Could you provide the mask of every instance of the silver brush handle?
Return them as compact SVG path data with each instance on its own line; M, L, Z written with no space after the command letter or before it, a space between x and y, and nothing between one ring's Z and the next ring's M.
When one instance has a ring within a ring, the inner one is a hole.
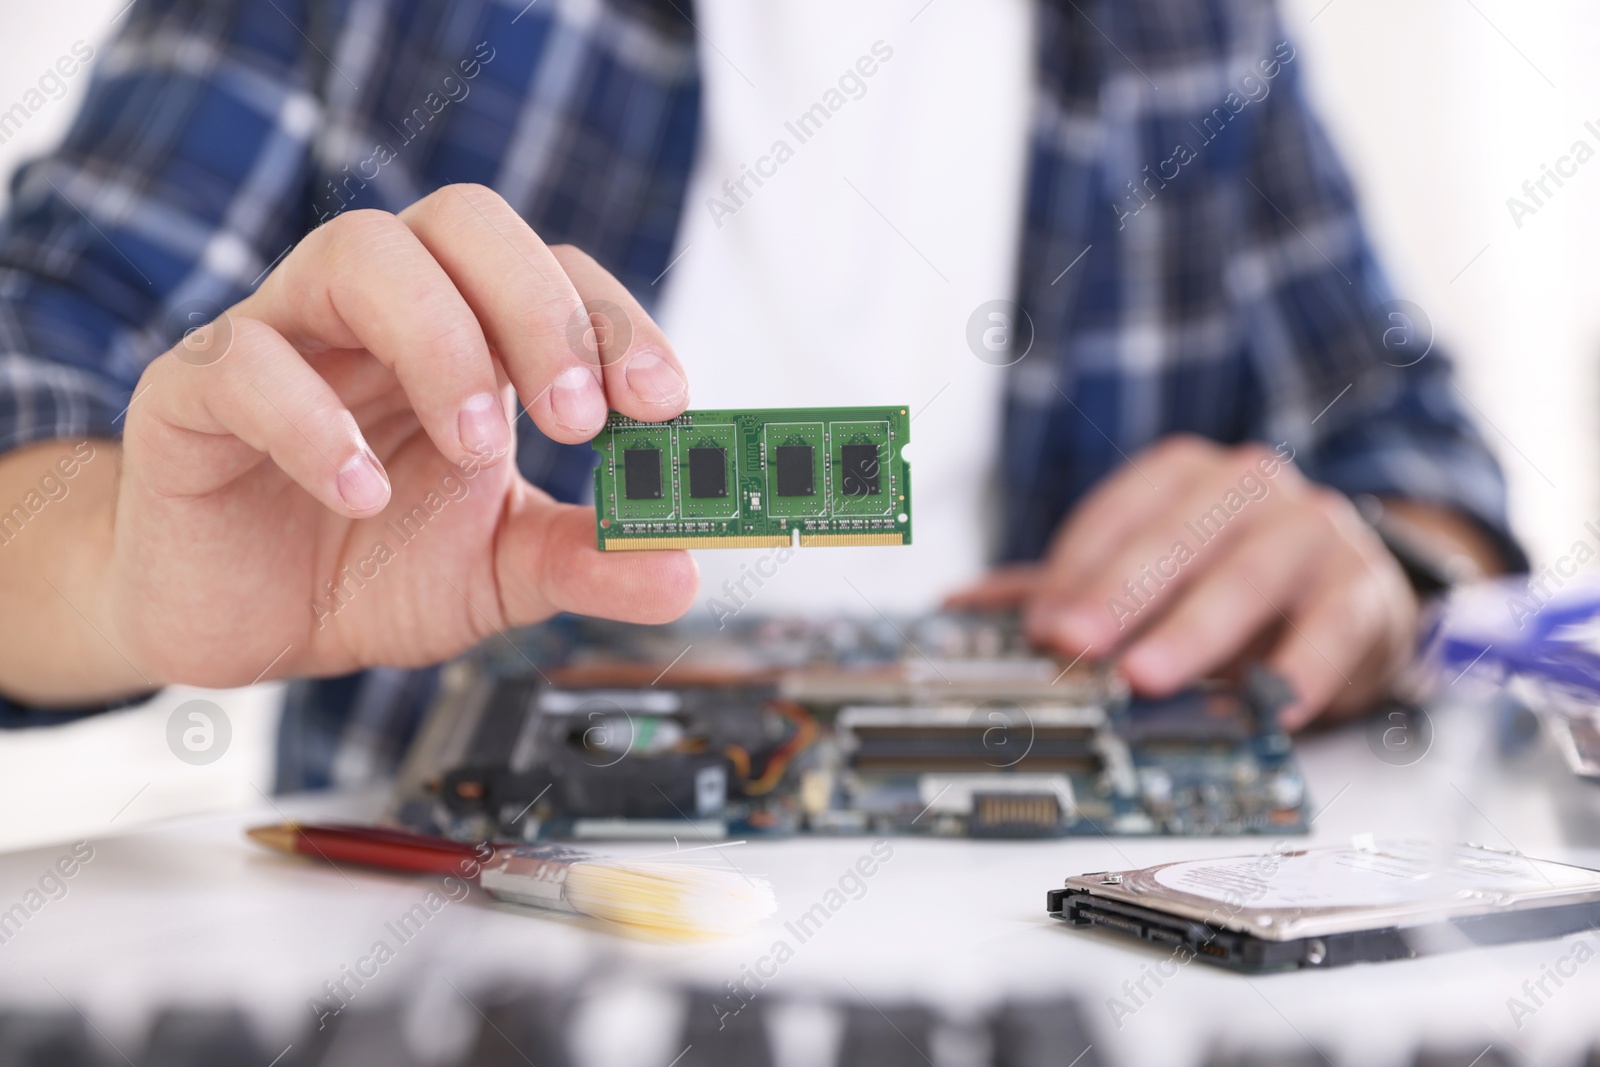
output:
M577 912L566 898L565 885L572 864L596 858L592 854L562 845L503 848L483 867L479 879L480 886L497 898L548 909Z

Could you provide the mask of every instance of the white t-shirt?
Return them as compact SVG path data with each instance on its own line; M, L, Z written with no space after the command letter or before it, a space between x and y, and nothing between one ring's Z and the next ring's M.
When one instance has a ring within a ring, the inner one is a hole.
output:
M700 0L694 8L704 82L702 139L691 179L676 261L664 276L660 322L689 371L693 408L901 404L910 407L914 544L906 548L814 548L781 553L775 550L699 550L702 610L914 611L932 606L947 592L981 573L989 556L1003 370L976 357L966 342L968 319L982 303L1014 295L1033 69L1029 0L909 0L866 4L851 0Z

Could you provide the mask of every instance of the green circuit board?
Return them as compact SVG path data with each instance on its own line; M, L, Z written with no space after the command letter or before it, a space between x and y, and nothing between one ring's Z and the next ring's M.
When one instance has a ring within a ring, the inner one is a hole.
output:
M725 547L906 545L912 542L910 474L901 452L910 439L907 407L871 407L688 411L665 423L645 423L614 413L592 444L600 456L594 477L598 546L607 551Z

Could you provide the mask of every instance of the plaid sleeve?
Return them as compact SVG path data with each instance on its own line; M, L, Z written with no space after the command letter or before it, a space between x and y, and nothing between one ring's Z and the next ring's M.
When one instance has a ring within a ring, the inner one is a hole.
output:
M0 226L0 452L45 440L118 436L140 374L151 358L246 294L254 281L307 227L308 140L320 116L299 29L270 5L208 3L203 0L144 0L131 8L117 37L84 60L93 73L86 100L59 148L19 169L12 182L10 207ZM28 708L0 697L0 729L49 725L131 702L56 711ZM287 16L299 15L293 0L278 0Z
M1524 570L1528 563L1508 524L1505 478L1470 416L1472 405L1455 383L1451 361L1435 342L1425 310L1397 296L1384 276L1360 224L1352 184L1309 106L1291 43L1278 45L1281 72L1264 100L1244 167L1245 182L1239 190L1244 237L1228 273L1244 318L1246 344L1260 396L1250 436L1291 443L1307 476L1345 492L1394 496L1447 507L1474 519L1496 542L1509 566Z
M132 8L119 35L88 60L94 74L86 101L60 148L20 169L13 180L11 208L0 227L0 451L47 439L117 435L136 380L147 363L191 327L202 324L243 296L271 261L308 227L308 142L320 117L306 45L295 22L269 5L205 3L201 0L145 0ZM297 4L284 2L283 12L298 18Z

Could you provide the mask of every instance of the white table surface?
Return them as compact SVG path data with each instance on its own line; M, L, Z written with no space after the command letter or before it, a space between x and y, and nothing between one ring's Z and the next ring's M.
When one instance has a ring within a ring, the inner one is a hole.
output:
M1113 1064L1192 1064L1218 1045L1298 1050L1309 1040L1336 1063L1400 1064L1422 1037L1462 1048L1462 1067L1491 1040L1518 1048L1532 1063L1574 1063L1600 1032L1600 962L1586 962L1518 1029L1507 1004L1576 942L1543 942L1311 973L1245 977L1192 962L1116 1026L1106 1002L1166 955L1159 950L1068 927L1044 915L1044 893L1068 874L1271 848L1271 839L1076 839L1033 843L895 839L893 856L815 936L800 945L781 925L809 908L872 844L868 838L753 842L724 853L744 871L772 879L781 905L776 919L745 938L708 945L665 944L619 937L601 924L516 910L477 894L447 907L361 991L357 1004L409 997L408 1027L435 1052L461 1040L487 975L528 973L570 983L585 974L606 973L576 1014L575 1031L587 1063L666 1065L683 1003L663 989L736 980L782 937L796 950L762 995L791 1005L778 1016L779 1031L799 1035L782 1064L825 1063L830 1017L804 1005L824 996L864 997L878 1006L915 998L958 1012L979 1011L1006 995L1079 994L1101 1053ZM287 798L246 810L144 828L93 842L94 858L0 950L0 1001L58 1007L69 1000L122 1048L135 1047L150 1010L164 1003L239 1003L277 1040L310 1022L309 1000L385 935L385 925L419 901L438 880L326 867L265 852L243 839L241 828L291 815L360 815L377 809L374 797ZM1548 740L1508 759L1497 754L1484 712L1436 711L1434 748L1415 766L1389 766L1374 756L1360 727L1309 738L1300 747L1318 813L1311 842L1336 844L1359 832L1465 840L1600 867L1600 791L1568 776ZM69 845L0 855L0 911L19 899ZM657 852L659 844L611 847L618 855Z

